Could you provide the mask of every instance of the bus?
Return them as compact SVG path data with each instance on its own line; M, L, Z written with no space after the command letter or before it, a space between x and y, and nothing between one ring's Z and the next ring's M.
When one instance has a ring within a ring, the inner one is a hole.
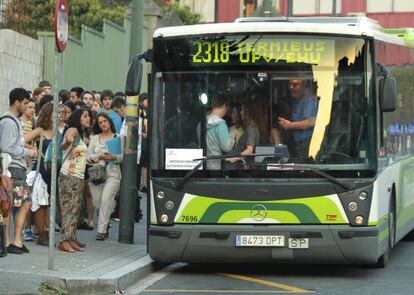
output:
M414 53L410 30L385 30L374 20L364 17L282 17L278 18L241 18L232 23L208 24L160 28L154 32L152 49L136 58L131 66L128 80L135 85L140 76L132 68L140 68L143 57L151 63L149 127L148 253L157 262L219 263L282 263L367 264L383 268L387 265L391 250L398 241L412 232L414 225L414 127L413 117ZM221 148L219 136L234 142L229 151ZM213 110L220 98L225 101L223 114L218 115ZM229 131L220 134L213 126L219 121Z

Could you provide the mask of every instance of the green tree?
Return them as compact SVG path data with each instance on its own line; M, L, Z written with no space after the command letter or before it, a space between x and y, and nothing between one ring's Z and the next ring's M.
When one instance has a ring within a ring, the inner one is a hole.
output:
M38 31L53 31L54 25L54 14L55 0L12 0L7 7L4 16L5 27L9 28L24 34L35 37ZM122 25L127 6L115 2L122 2L120 1L115 1L113 6L103 3L107 0L68 0L69 10L69 32L72 36L79 37L81 32L82 25L88 26L96 30L101 31L104 18L112 21L118 24Z
M37 31L53 31L54 3L51 1L17 0L12 0L8 5L5 11L4 18L5 27L9 28L26 35L36 37Z
M183 24L188 25L195 24L199 23L202 18L200 14L192 12L190 7L185 5L184 6L180 6L178 2L173 2L169 4L164 4L164 0L156 0L156 4L163 9L164 14L174 14L180 19Z

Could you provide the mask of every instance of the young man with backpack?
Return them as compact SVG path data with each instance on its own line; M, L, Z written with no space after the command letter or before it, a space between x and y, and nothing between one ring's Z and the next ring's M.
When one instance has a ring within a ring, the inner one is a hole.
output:
M29 149L24 147L23 130L21 123L18 118L22 115L29 101L30 95L24 88L14 88L9 95L9 111L0 117L0 152L9 154L12 160L8 167L13 180L13 207L20 207L14 219L15 230L14 231L14 244L10 239L10 216L4 219L6 227L6 240L7 252L13 254L18 254L29 253L29 251L22 241L22 231L26 217L31 207L31 201L28 187L26 183L26 156L33 157L37 157L37 151Z

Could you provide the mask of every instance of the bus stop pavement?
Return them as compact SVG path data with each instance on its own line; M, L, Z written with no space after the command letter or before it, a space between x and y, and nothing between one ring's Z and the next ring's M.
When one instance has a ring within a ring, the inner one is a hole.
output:
M20 255L10 254L0 259L0 294L114 294L143 278L153 271L153 263L147 254L146 241L146 231L145 220L135 224L134 231L134 244L118 243L118 222L111 221L112 227L109 232L109 238L104 241L96 241L96 231L78 230L77 234L79 240L87 245L84 252L70 253L61 252L55 246L54 259L55 270L48 270L49 252L48 247L38 245L34 242L25 242L31 253ZM56 232L55 241L59 242L60 234Z

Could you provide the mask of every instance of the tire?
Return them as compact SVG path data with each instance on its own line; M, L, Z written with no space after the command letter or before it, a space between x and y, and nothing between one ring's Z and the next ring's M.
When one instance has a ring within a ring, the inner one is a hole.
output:
M388 265L391 253L391 249L394 247L395 243L395 212L394 203L392 199L391 199L389 208L388 221L389 232L388 237L388 247L385 253L379 257L377 262L375 265L376 268L384 268Z
M405 241L414 241L414 230L413 230L409 232L404 238Z

